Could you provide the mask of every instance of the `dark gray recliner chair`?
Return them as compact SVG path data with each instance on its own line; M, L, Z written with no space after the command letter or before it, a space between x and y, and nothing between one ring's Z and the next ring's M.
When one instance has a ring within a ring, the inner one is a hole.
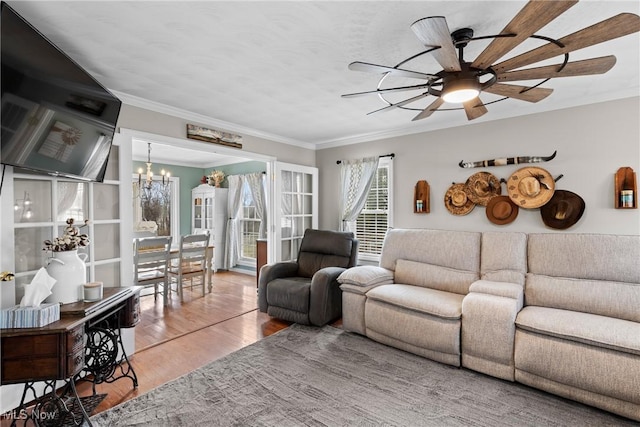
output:
M306 325L322 326L342 316L342 292L336 279L343 271L357 264L358 241L351 232L307 229L304 234L296 261L282 262L264 265L260 271L258 290L259 310L274 317Z

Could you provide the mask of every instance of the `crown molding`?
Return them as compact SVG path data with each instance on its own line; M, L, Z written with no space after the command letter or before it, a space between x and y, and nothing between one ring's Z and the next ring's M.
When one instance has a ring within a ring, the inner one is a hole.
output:
M124 103L128 105L177 117L187 120L196 122L200 124L212 126L231 132L252 136L268 140L312 150L316 150L316 145L312 143L297 140L278 135L260 131L256 129L246 127L189 111L121 92L112 89L108 89Z

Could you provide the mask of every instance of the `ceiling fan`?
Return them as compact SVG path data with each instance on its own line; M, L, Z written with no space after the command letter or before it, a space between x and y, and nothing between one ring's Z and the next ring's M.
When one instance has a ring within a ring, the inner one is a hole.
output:
M392 67L356 61L350 64L348 69L383 74L376 90L342 95L347 98L376 94L388 105L367 114L372 114L397 108L420 111L413 121L429 117L445 103L462 104L462 107L444 108L440 110L465 110L468 120L473 120L487 113L486 105L512 98L529 102L538 102L552 93L552 89L539 87L551 78L604 74L615 65L616 59L613 55L577 61L569 62L569 53L590 46L640 31L640 16L630 13L622 13L557 40L534 33L552 21L578 2L578 0L562 1L530 0L498 35L475 37L472 28L463 28L450 32L445 17L436 16L420 19L412 24L411 28L426 50L410 57ZM431 54L443 69L433 74L403 68L404 64L426 53ZM541 40L547 44L500 62L494 63L529 38ZM494 39L471 63L464 59L464 49L470 42L484 39ZM421 84L383 88L383 81L389 76L411 78L425 81ZM387 100L383 95L404 91L421 91L418 95L394 103ZM435 96L435 100L423 109L411 108L406 105L428 96ZM524 67L561 55L565 56L561 63L531 68ZM503 97L484 104L478 95L484 92ZM543 80L532 86L505 84L505 82L538 80Z

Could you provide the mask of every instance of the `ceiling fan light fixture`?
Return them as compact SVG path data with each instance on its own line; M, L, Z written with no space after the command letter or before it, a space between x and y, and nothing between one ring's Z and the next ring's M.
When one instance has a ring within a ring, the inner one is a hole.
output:
M480 86L478 80L473 78L458 78L445 81L443 90L441 96L446 103L463 103L475 98L480 94Z

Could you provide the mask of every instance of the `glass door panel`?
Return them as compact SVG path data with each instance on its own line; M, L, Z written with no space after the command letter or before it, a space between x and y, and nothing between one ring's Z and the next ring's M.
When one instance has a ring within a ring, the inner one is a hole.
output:
M296 259L304 232L307 228L317 228L317 168L276 162L276 186L274 224L279 224L275 231L276 253L279 258L275 261L287 261Z

